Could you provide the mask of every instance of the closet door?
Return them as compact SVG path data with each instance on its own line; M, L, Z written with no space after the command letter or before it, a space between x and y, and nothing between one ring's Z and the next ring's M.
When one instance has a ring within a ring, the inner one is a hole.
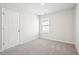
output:
M18 15L16 12L6 9L2 9L2 40L3 46L2 44L3 49L6 49L14 46L18 44L19 44L19 33L18 35L19 31L18 33L19 24L18 26L19 22Z

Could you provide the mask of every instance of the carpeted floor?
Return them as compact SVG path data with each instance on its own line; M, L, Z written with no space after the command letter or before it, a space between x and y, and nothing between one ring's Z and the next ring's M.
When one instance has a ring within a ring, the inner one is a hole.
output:
M55 41L44 39L37 39L32 41L28 43L27 43L14 47L8 49L0 53L3 55L77 55L78 54L74 45L72 44L68 44Z

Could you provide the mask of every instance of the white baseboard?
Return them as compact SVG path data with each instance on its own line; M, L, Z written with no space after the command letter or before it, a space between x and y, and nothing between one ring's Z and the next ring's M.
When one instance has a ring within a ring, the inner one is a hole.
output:
M79 55L79 44L75 43L75 46L77 50L77 51Z
M76 44L73 42L65 41L53 39L49 39L52 40L57 41L70 44Z
M0 52L4 51L2 50L1 48Z
M30 39L27 41L20 42L20 44L28 43L29 42L39 38L38 35L34 36L33 36L27 39Z
M74 42L62 41L63 40L52 39L48 38L50 39L46 38L49 40L52 40L65 43L70 44L76 44ZM45 38L40 38L43 39L47 39Z
M32 39L28 41L23 42L22 41L19 45L31 42L32 41L37 39L39 38L34 38L36 39Z
M16 45L15 45L11 47L5 48L4 50L4 48L0 50L0 52L1 52L7 49L20 45L18 44Z
M1 50L0 50L1 53L3 51Z
M27 43L36 39L38 39L38 36L34 36L30 39L29 40L29 41L22 42L17 45L13 46L14 47L22 44ZM1 49L3 50L0 50L0 52L4 51L5 50L7 49ZM11 48L13 47L9 47ZM8 47L7 50L8 49L9 49Z

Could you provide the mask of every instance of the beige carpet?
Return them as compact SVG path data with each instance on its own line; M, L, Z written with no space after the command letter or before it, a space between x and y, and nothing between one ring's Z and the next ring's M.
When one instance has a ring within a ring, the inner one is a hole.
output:
M75 46L71 44L61 43L62 42L53 41L45 39L38 39L31 41L31 42L20 45L6 50L0 53L3 55L77 55L77 52Z

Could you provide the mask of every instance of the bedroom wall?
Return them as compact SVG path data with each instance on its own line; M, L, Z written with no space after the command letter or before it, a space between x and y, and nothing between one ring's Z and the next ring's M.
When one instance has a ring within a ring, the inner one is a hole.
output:
M76 47L79 53L79 4L76 5L75 14L75 41Z
M0 6L0 51L2 48L2 10Z
M23 44L21 43L26 43L27 42L38 38L39 36L38 37L39 33L39 21L38 16L31 14L26 13L28 14L20 14L19 18L20 20L20 43Z
M69 8L71 9L67 9L59 11L49 14L41 16L40 15L40 20L44 18L49 18L49 34L45 34L39 37L44 38L45 38L49 39L63 42L70 43L74 44L74 36L75 38L74 33L75 33L74 30L75 32L74 27L74 16L75 12L74 8ZM41 34L40 33L40 35L41 35ZM47 36L48 36L48 37L47 38Z

